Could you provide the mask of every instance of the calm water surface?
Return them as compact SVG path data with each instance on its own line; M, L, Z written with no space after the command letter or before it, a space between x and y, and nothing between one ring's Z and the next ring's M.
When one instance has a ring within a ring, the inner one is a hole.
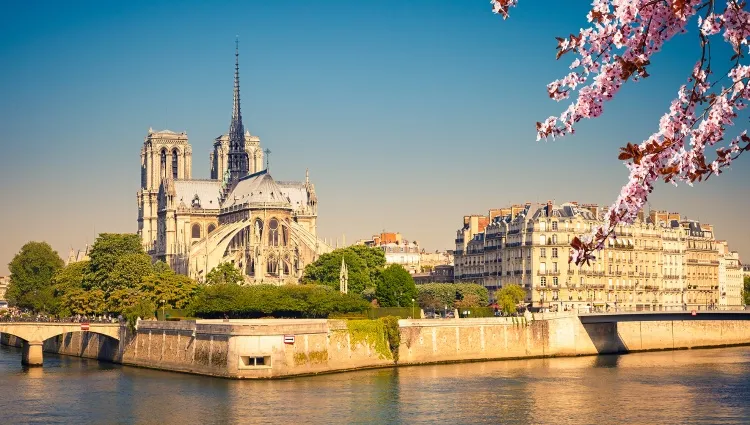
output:
M673 423L750 424L750 351L749 347L562 359L531 360L414 367L366 371L273 381L234 381L125 367L89 360L46 354L44 368L25 369L20 365L20 349L0 346L0 424L40 423L113 424L372 423L441 424L486 423L584 424L619 423L646 424Z

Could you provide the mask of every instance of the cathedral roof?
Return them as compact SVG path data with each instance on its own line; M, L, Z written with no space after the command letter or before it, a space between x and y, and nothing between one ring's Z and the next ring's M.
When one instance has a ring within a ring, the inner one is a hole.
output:
M187 180L178 179L173 181L175 200L177 205L183 203L188 207L192 207L195 201L197 201L196 207L207 209L219 209L220 207L221 182L216 180L196 180L191 179Z
M304 182L284 181L278 181L277 184L279 185L280 189L289 199L289 201L293 209L298 210L304 208L308 203L308 192Z
M289 208L292 206L289 198L271 176L266 169L265 170L252 174L240 180L226 199L221 208L226 208L246 204L250 206L263 206L270 207Z

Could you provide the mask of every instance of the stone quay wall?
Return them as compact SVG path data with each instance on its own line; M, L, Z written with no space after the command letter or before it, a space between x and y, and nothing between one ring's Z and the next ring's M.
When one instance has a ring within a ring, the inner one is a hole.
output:
M343 320L262 320L208 320L173 322L142 321L134 333L123 326L120 342L106 336L85 332L68 333L44 341L44 351L89 358L142 367L231 378L275 378L390 366L395 364L386 341L352 328ZM750 320L704 320L641 321L583 324L573 313L538 314L533 317L431 320L399 320L400 344L398 348L398 365L409 365L471 361L606 354L654 350L668 350L750 344ZM20 346L23 340L4 334L0 343Z
M442 320L401 320L401 345L399 349L399 364L418 364L522 358L574 356L623 353L646 351L717 347L737 345L750 345L750 320L699 320L639 321L583 324L574 313L538 314L531 320L524 318L501 318Z

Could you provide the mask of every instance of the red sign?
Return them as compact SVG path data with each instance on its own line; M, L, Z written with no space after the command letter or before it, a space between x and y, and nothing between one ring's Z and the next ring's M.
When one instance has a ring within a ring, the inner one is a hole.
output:
M284 344L294 344L295 342L295 336L293 335L284 335Z
M698 315L696 314L698 313L694 310L693 309L691 315L694 316Z
M81 331L88 331L90 326L90 324L88 323L81 323L80 328L81 326Z

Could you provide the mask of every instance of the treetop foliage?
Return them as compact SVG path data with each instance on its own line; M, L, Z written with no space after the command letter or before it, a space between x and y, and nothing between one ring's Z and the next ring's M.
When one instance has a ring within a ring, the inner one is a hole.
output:
M460 283L456 284L446 283L429 283L416 286L417 294L417 300L421 308L441 310L447 306L448 309L470 307L482 307L487 305L489 296L486 288L482 285L471 283ZM457 304L457 302L464 300L468 297L467 302ZM470 300L479 305L468 305Z
M352 294L343 294L324 285L261 285L241 286L233 284L218 284L208 286L196 296L188 309L192 316L207 318L222 318L226 315L232 318L257 318L269 316L293 318L324 318L333 313L340 313L364 312L370 305L360 297Z
M34 298L50 298L51 294L50 285L53 276L64 266L64 262L47 242L28 242L22 246L20 252L16 254L9 264L10 282L6 295L10 303L19 307L35 309L44 306L44 302L40 305L34 301ZM41 292L47 292L42 297Z
M348 269L348 283L349 293L361 294L365 289L377 286L380 272L385 265L385 255L380 249L372 248L362 245L355 245L346 248L338 249L322 255L315 261L305 266L302 282L307 283L312 283L316 282L327 285L335 289L339 289L341 264L343 257Z

